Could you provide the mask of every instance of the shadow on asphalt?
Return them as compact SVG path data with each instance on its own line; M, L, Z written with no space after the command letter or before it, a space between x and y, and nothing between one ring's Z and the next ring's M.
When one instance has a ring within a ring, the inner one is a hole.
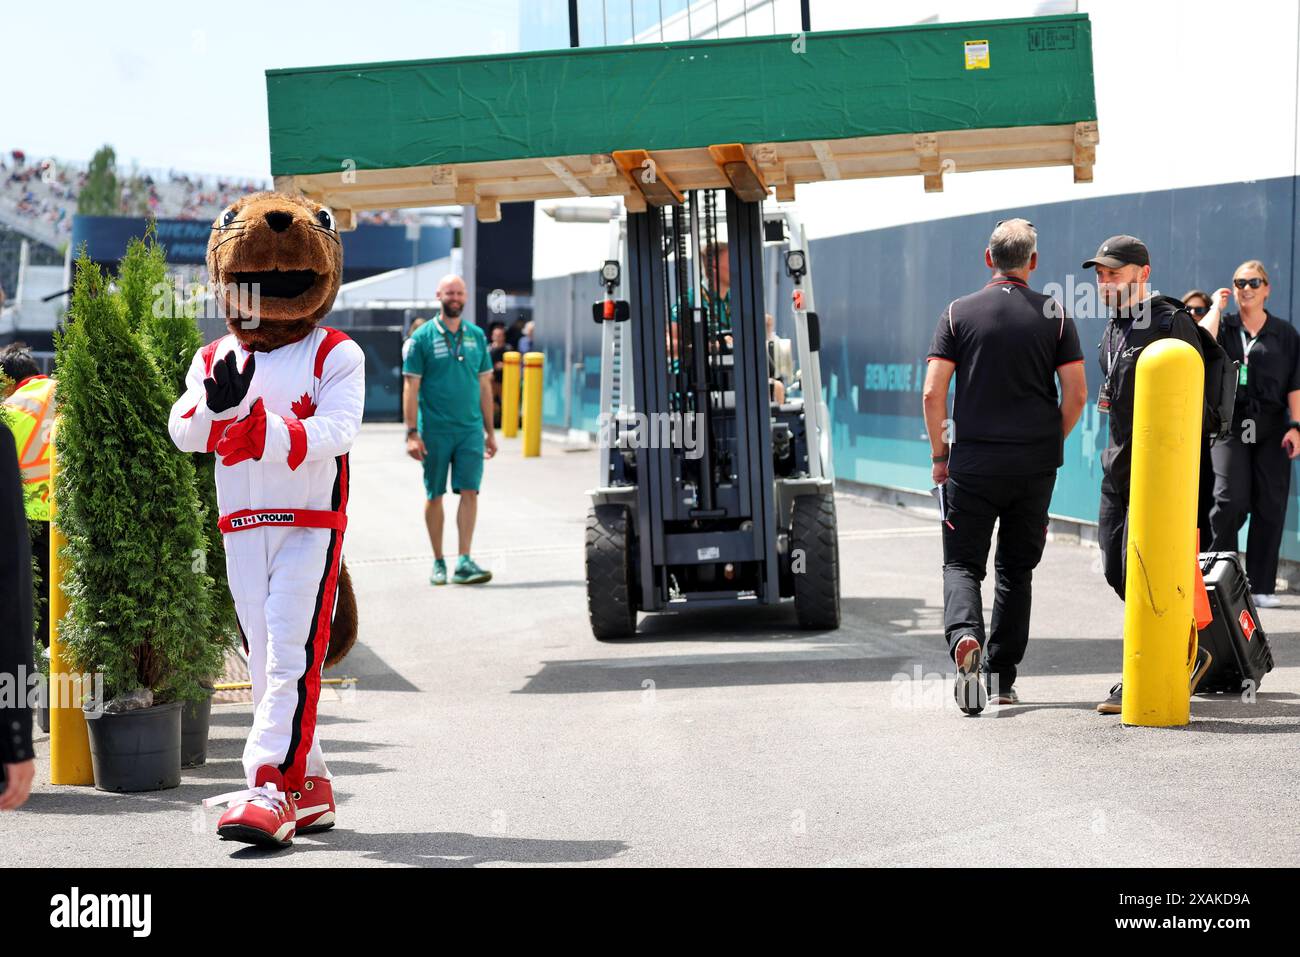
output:
M593 863L612 859L629 849L625 842L614 840L553 840L484 836L462 833L365 833L336 829L295 839L291 853L323 855L336 851L363 855L369 861L423 867L468 868L490 863L549 864ZM231 859L244 860L275 856L286 852L245 847L232 852ZM329 867L329 860L323 857L312 862Z
M127 793L121 794L98 791L90 787L78 787L46 792L33 792L23 813L69 815L114 816L124 814L150 813L163 811L173 813L179 809L198 808L203 799L214 795L214 784L206 783L183 783L178 787L162 791ZM242 785L242 770L235 768L229 780L233 789Z
M180 786L162 791L126 793L101 792L89 786L46 791L34 791L23 809L24 813L59 815L106 815L170 812L185 808L197 809L204 799L226 791L238 790L245 786L242 765L238 759L212 761L200 767L182 771L185 778ZM336 776L350 778L371 774L392 772L393 768L376 763L327 759L330 770Z
M1191 722L1186 728L1190 730L1215 733L1286 733L1300 730L1300 724L1292 722L1282 723L1242 723L1243 720L1281 718L1300 718L1300 702L1300 696L1291 692L1269 693L1257 693L1255 703L1244 702L1234 695L1212 695L1196 696L1191 699ZM1098 701L1068 702L1030 702L990 709L981 717L1012 718L1034 711L1045 710L1094 710ZM1098 715L1099 722L1121 724L1118 715Z
M358 690L413 692L420 690L398 672L392 668L359 639L343 661L336 666L325 671L325 677L356 677Z
M231 706L222 704L214 707L210 720L210 727L233 727L240 728L247 732L252 723L251 708L250 704L234 705L240 710L234 710ZM365 720L317 712L316 725L353 724L365 724Z
M642 690L647 679L662 689L889 681L946 675L952 668L941 632L941 610L916 598L843 598L841 628L833 631L800 630L792 605L697 609L671 614L643 615L636 637L594 645L608 652L605 657L570 660L546 660L516 693L555 694ZM1020 675L1032 677L1098 675L1097 702L1104 698L1122 663L1122 638L1031 639ZM779 644L785 647L727 651L725 642ZM706 642L716 646L705 652L697 648ZM1095 700L1080 706L1095 707Z
M491 591L519 589L545 589L575 587L585 588L586 583L582 580L550 580L528 581L513 581L494 579L490 584Z
M629 645L662 642L717 640L735 637L750 640L794 640L815 638L822 641L860 643L864 629L881 633L892 633L938 622L939 610L925 605L921 600L906 598L858 598L846 597L841 600L841 628L833 631L811 631L799 627L793 601L786 600L775 606L739 606L727 608L703 608L670 613L652 613L641 616L636 637L610 644Z
M1016 705L1009 705L988 709L978 717L1000 720L1018 717L1036 711L1051 711L1056 710L1079 711L1094 711L1099 700L1060 702L1026 702ZM1097 718L1102 719L1109 717L1099 714Z
M241 761L245 743L244 738L210 738L207 753L207 765L226 759ZM333 763L329 757L341 753L367 752L392 749L394 745L375 742L359 741L326 738L321 741L327 752L327 761L332 767ZM184 771L187 775L204 767Z
M1187 726L1187 730L1199 732L1223 734L1295 734L1300 731L1300 722L1270 723L1265 724L1243 723L1237 721L1217 720L1208 721L1194 716L1192 722Z
M182 782L179 787L160 791L124 793L103 792L88 786L63 788L53 791L34 791L23 811L36 814L80 814L103 815L131 813L173 812L183 807L197 808L204 799L226 791L237 790L244 786L242 759L245 740L241 737L209 737L206 763L197 767L182 769ZM333 776L347 778L390 772L395 768L379 763L351 760L339 755L361 754L394 749L392 744L370 741L334 740L329 742L328 765ZM212 725L231 726L246 730L252 720L247 712L214 710ZM349 723L359 723L349 719L337 719Z
M652 681L659 690L719 687L871 681L887 681L899 674L907 675L913 660L901 657L826 657L811 649L803 653L702 654L696 662L684 657L543 661L541 670L514 693L533 694L562 694L643 690L645 681Z

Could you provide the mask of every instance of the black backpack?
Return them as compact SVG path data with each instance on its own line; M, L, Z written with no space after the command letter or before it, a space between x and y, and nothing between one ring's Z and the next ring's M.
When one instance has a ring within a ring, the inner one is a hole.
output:
M1175 300L1179 311L1184 312L1197 330L1203 354L1204 368L1204 389L1203 432L1214 443L1231 434L1238 378L1239 363L1228 356L1219 342L1186 311L1186 307L1180 301ZM1168 332L1172 327L1172 315L1160 323L1161 331Z

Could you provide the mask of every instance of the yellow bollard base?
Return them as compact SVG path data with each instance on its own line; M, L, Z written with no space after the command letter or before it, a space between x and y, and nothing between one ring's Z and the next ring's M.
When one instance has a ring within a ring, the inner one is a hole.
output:
M1161 721L1158 717L1153 716L1150 721L1124 719L1121 715L1121 724L1125 727L1168 728L1173 727L1183 727L1190 724L1190 720L1170 722Z
M535 457L541 455L543 376L544 355L539 352L529 352L524 356L522 425L523 429L523 457Z
M88 731L84 712L78 707L50 708L50 784L68 786L94 786L93 766L91 761Z

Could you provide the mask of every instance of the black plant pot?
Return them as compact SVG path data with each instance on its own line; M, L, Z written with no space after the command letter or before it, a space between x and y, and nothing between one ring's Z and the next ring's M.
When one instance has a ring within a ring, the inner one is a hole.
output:
M181 768L191 768L200 766L206 763L213 691L209 690L202 700L194 702L185 702L182 708L181 731Z
M96 717L86 714L95 788L115 792L138 792L176 788L180 783L181 729L181 702L172 703L120 713L103 713Z

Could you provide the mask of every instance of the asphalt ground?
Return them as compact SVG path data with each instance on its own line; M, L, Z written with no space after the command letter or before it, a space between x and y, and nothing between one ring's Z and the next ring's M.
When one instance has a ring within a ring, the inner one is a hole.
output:
M567 452L549 441L541 458L524 460L515 439L487 467L474 555L496 575L490 585L430 587L419 466L404 457L400 426L365 426L353 455L353 490L346 550L361 614L360 645L333 675L355 677L356 685L324 692L319 719L339 801L339 826L274 854L219 841L201 798L242 787L240 758L251 705L215 705L209 760L170 791L126 795L48 785L48 736L38 736L38 785L24 810L0 816L0 866L293 866L660 865L1263 866L1299 864L1300 596L1283 593L1283 607L1261 613L1278 664L1250 703L1236 697L1194 698L1190 725L1175 729L1132 728L1094 711L1121 669L1122 604L1105 586L1095 548L1051 540L1036 576L1032 639L1017 687L1023 703L966 719L954 708L941 627L940 539L935 519L848 493L838 494L844 625L832 633L800 632L791 606L644 618L637 639L603 645L587 626L583 561L585 490L596 482L596 452Z

